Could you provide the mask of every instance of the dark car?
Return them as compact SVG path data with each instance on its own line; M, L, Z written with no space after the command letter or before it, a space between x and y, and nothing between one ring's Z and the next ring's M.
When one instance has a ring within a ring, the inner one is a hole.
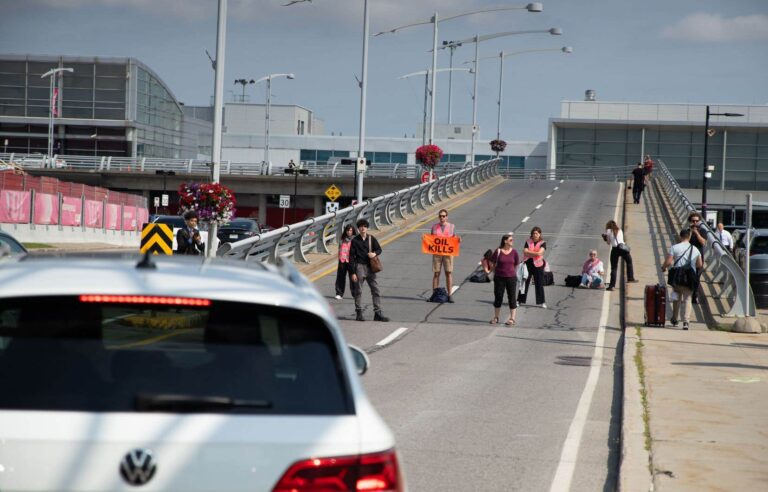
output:
M229 243L238 241L249 238L260 233L261 229L259 224L255 219L239 218L231 221L220 228L217 234L220 243Z
M27 253L26 248L11 235L0 230L0 257L7 256L12 256L23 255Z

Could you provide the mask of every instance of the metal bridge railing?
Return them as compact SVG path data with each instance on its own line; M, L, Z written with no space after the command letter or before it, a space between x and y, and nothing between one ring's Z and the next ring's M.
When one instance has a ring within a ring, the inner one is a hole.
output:
M542 169L538 170L528 169L500 169L499 174L506 178L515 179L538 180L558 180L607 181L620 182L629 178L632 170L635 166L598 167L559 168L553 169Z
M747 285L745 273L721 242L708 224L704 224L708 246L705 250L704 259L707 270L713 273L715 285L722 285L722 290L715 298L731 300L730 310L723 316L755 316L755 301L751 288ZM671 207L670 214L682 224L687 224L688 216L691 212L697 211L685 194L663 161L659 160L654 173L653 183L660 184L669 201ZM748 299L750 308L746 309Z
M364 218L370 222L372 230L378 230L384 226L392 224L397 220L424 210L435 204L452 198L498 175L497 167L499 160L493 160L479 163L475 166L440 177L434 181L417 185L368 200L362 203L327 214L290 225L234 243L225 243L217 251L218 256L240 259L247 261L265 261L275 263L279 257L301 262L308 262L307 253L330 253L329 244L337 242L347 225L356 223L359 219Z

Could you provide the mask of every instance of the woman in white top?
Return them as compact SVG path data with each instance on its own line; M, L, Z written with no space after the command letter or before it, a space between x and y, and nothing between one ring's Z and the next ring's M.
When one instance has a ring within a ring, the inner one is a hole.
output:
M689 229L685 229L680 232L680 241L671 248L662 267L662 271L665 271L672 267L683 267L691 265L697 273L700 271L703 265L701 254L689 241L691 233ZM683 330L688 330L689 326L689 314L691 310L692 292L691 286L675 285L673 288L677 298L673 302L673 312L671 321L673 326L677 326L679 320L682 316L683 324Z
M597 256L597 251L593 249L589 253L589 257L585 262L582 269L582 275L580 287L585 288L604 288L603 280L604 272L604 266L602 261Z
M614 220L611 220L606 223L606 231L602 236L605 241L611 246L610 260L611 268L611 272L609 285L606 290L610 291L614 289L616 282L618 261L620 257L623 259L627 269L628 282L633 283L638 281L634 277L634 272L632 258L628 248L625 243L623 233Z

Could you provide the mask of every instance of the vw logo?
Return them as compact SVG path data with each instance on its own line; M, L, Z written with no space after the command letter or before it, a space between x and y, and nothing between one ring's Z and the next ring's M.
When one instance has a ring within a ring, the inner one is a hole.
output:
M157 465L151 450L147 449L135 449L125 455L120 464L120 473L125 482L131 485L137 486L144 485L152 479L157 469Z

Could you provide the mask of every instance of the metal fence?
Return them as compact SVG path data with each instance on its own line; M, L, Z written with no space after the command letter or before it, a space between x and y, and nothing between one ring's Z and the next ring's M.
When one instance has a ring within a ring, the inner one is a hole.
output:
M533 170L535 169L500 169L499 174L509 179L544 180L553 180L557 179L591 181L607 181L620 182L629 178L632 170L635 166L628 166L602 167L599 166L593 167L563 168Z
M334 212L293 224L237 242L224 244L217 250L217 255L249 261L266 261L274 263L279 257L301 262L308 262L306 254L319 253L330 254L329 244L337 242L346 226L364 218L370 222L372 230L378 230L383 226L393 224L396 219L404 219L408 215L413 215L435 204L452 198L498 175L497 166L500 160L493 160L479 163L475 166L440 177L430 183L424 183L371 199L359 204Z
M725 247L708 224L704 224L708 246L705 250L704 259L707 270L713 273L713 283L721 289L715 298L730 301L731 306L726 316L755 316L755 300L751 289L747 282L745 273ZM663 161L659 160L654 173L653 183L660 184L672 207L669 213L683 224L687 224L688 216L691 212L697 211L685 194Z

